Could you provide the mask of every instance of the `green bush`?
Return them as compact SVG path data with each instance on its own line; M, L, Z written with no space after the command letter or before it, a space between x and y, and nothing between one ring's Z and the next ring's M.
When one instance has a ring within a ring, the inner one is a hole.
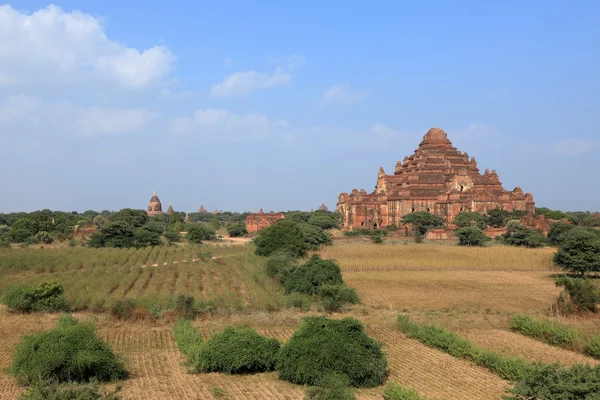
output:
M338 285L343 283L341 272L339 267L334 260L322 260L318 254L313 254L307 262L293 269L285 281L284 285L286 293L291 293L318 294L320 286L327 285Z
M600 336L596 335L596 336L591 337L587 343L584 350L586 354L594 358L599 359L600 359Z
M156 246L161 245L160 234L154 231L143 228L136 228L133 233L133 241L132 246L138 248L150 246Z
M371 241L376 244L381 244L383 243L383 239L381 234L371 235Z
M41 231L37 233L36 233L34 237L35 237L36 241L43 244L51 244L54 240L54 239L49 232L45 231Z
M404 332L410 337L418 340L429 347L437 349L447 353L457 358L467 359L481 366L488 368L491 372L495 373L505 379L512 380L516 380L520 379L527 374L532 365L519 357L506 357L492 351L479 348L469 340L455 333L435 325L424 324L420 324L413 322L405 315L399 315L397 325L400 330Z
M187 233L185 237L191 243L200 244L204 241L209 240L213 240L216 238L216 234L214 230L203 224L188 224Z
M560 241L558 250L553 259L555 263L569 272L576 273L583 275L588 272L596 272L600 271L600 232L586 228L574 228L560 236Z
M117 300L111 308L111 315L116 318L120 320L128 320L133 316L136 305L135 301L131 299L126 299L124 300Z
M181 242L181 235L178 233L180 232L171 231L167 231L163 233L168 242L171 243Z
M588 311L595 312L597 311L596 306L600 301L600 294L597 287L589 279L560 278L555 281L558 286L564 286L566 292L568 293L569 297L575 306L579 311Z
M21 342L16 348L10 372L21 384L30 384L41 380L61 383L66 382L89 382L92 378L101 381L114 381L125 378L126 374L123 362L118 359L107 344L96 336L94 325L83 323L79 323L73 318L69 316L63 316L52 330L36 334L24 336Z
M176 343L179 349L188 359L191 365L195 365L195 358L199 354L203 339L201 335L197 329L193 327L192 323L188 320L180 320L174 325L173 329Z
M487 227L487 221L485 216L476 212L460 212L454 219L452 223L460 228L469 227L476 227L483 230Z
M307 250L319 250L322 246L329 245L333 244L333 239L330 233L325 231L320 227L304 223L300 223L298 226L302 233Z
M280 284L284 284L288 276L298 265L297 261L293 256L288 253L283 252L275 253L268 257L265 267L267 275L277 280Z
M575 344L579 338L579 333L574 329L565 325L562 325L555 322L543 319L534 319L528 316L522 315L515 315L511 320L510 325L510 329L530 337L545 341L552 345L571 346Z
M534 248L543 247L547 242L546 238L540 230L530 228L525 226L519 221L509 221L507 224L507 230L503 237L506 244L514 246L518 246L530 248Z
M515 387L508 390L509 396L505 397L508 400L539 399L548 400L598 400L600 397L600 366L593 367L588 365L575 365L567 369L562 368L557 364L553 365L539 365L534 368L513 386Z
M69 308L64 294L64 290L61 284L53 280L50 280L35 286L17 286L9 287L2 297L1 301L11 310L27 313L32 312L53 312L68 311Z
M199 312L198 308L195 301L194 297L187 295L179 295L176 299L175 306L175 310L183 319L192 320L198 316Z
M232 223L228 225L227 226L227 230L230 237L239 237L247 235L248 232L246 226L244 222L239 222L237 223Z
M34 385L26 390L19 396L18 400L119 400L122 398L117 395L118 390L108 392L102 391L97 383L83 384L55 384L42 382Z
M315 214L310 216L307 223L318 227L322 229L331 229L339 227L334 214Z
M331 374L322 378L319 382L317 386L311 387L307 390L305 400L356 400L356 397L353 392L349 387L349 382L347 377L342 374Z
M342 284L335 285L321 285L318 292L324 307L327 312L339 312L344 304L356 304L359 302L359 298L354 288L350 288Z
M299 257L304 255L308 248L302 231L298 223L292 220L287 220L283 219L265 229L253 240L256 246L255 254L261 256L269 256L274 253L282 251L286 252L295 257Z
M411 389L406 388L396 383L390 382L384 388L382 394L384 400L425 400L425 398L421 396L415 391Z
M376 387L384 381L387 374L387 359L381 349L381 345L368 336L360 322L353 318L347 318L340 320L333 320L323 317L309 317L304 319L301 326L281 349L277 366L281 378L297 384L305 384L314 385L319 383L322 377L332 374L343 374L347 376L350 385L356 387Z
M486 235L480 228L476 227L463 227L456 231L459 241L459 245L464 246L483 246L492 239Z
M239 374L272 371L275 367L280 346L279 342L273 338L267 338L260 335L254 330L249 328L240 328L226 327L222 332L216 333L201 346L198 353L193 359L195 371L204 373L211 372L222 372L228 374Z

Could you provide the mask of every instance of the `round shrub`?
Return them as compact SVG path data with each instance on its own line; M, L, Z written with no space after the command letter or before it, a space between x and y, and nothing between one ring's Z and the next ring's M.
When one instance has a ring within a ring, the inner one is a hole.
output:
M34 385L26 390L19 396L18 400L122 400L118 394L119 388L113 391L102 390L98 383L82 384L60 384L41 382Z
M350 288L344 285L338 285L324 285L319 288L319 296L320 296L324 307L327 312L339 312L344 304L356 304L359 302L359 298L354 288Z
M27 313L32 312L51 312L68 311L69 308L64 294L64 290L61 284L53 280L50 280L34 286L17 286L9 287L2 297L1 301L11 310Z
M187 231L186 238L190 243L200 244L206 240L212 240L216 238L216 234L214 230L203 224L195 224L191 225L188 225Z
M250 328L240 328L226 327L223 331L215 334L201 346L197 357L193 358L195 363L194 367L197 372L222 372L228 374L238 374L271 371L275 368L280 345L276 339L263 337Z
M308 250L317 250L321 248L321 246L330 245L333 243L332 235L321 228L317 226L305 223L300 223L298 225L302 233L303 238Z
M311 387L307 390L305 400L356 400L356 397L353 392L348 386L348 378L342 374L334 374L323 377L317 386Z
M245 223L241 222L237 222L239 223L232 223L227 226L227 231L230 237L241 237L247 235L248 232Z
M581 228L575 228L561 235L558 251L554 256L553 261L562 268L572 273L578 273L583 275L587 272L596 272L600 271L600 233L591 229Z
M94 326L89 324L80 324L73 318L69 316L63 316L54 329L42 333L24 336L22 342L17 346L10 370L11 374L22 384L30 384L40 380L56 382L88 382L92 379L103 382L123 379L126 375L123 363L118 359L107 344L96 336Z
M267 275L275 279L282 284L283 284L289 275L298 265L296 259L288 253L282 252L277 252L279 253L272 254L267 260L265 267Z
M307 262L293 269L285 281L284 285L286 294L294 292L308 294L317 294L321 286L326 285L338 285L343 283L341 272L339 267L334 260L322 260L319 255L314 254Z
M279 251L284 251L289 253L293 256L298 257L303 256L306 252L308 248L302 231L298 223L292 220L287 220L283 219L265 229L253 240L256 246L255 254L261 256L268 256Z
M474 227L464 227L459 229L458 229L456 233L459 239L459 245L464 246L484 246L486 242L491 240L480 228Z
M376 387L384 381L387 373L387 359L381 349L381 345L366 334L360 322L353 318L347 318L340 320L333 320L323 317L309 317L304 319L303 324L281 349L277 366L281 378L297 384L307 384L312 385L319 384L322 377L334 374L342 374L347 376L350 385L356 387Z

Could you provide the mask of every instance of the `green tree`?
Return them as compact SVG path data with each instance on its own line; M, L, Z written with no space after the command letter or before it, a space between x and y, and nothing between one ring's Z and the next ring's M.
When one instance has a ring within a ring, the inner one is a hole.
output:
M560 241L560 237L565 233L575 228L574 224L562 222L558 221L560 222L555 222L551 224L548 234L548 240L550 244L554 245L558 245Z
M469 226L458 229L456 233L459 239L459 245L464 246L484 246L487 242L491 240L480 228L475 227L471 226Z
M160 245L161 241L160 240L160 236L157 232L153 231L143 228L136 228L133 233L133 246L138 248L150 246L156 246Z
M554 262L561 267L570 272L584 275L588 272L600 272L600 233L591 229L579 228L575 228L568 232L563 234L561 238L557 253L554 256Z
M30 237L31 237L30 231L26 229L11 229L11 230L7 235L8 239L12 242L17 243L22 243Z
M11 230L15 231L16 230L21 230L26 231L30 234L27 236L32 236L36 234L39 229L39 225L37 220L33 218L27 217L25 218L20 218L15 221L12 225Z
M254 240L256 247L255 254L261 256L267 256L279 251L285 251L296 257L304 256L308 248L301 229L296 221L283 219L263 230Z
M115 247L119 248L126 247L132 247L134 240L134 229L130 225L123 221L115 221L113 222L108 222L100 228L99 233L101 236L103 245L107 247Z
M443 219L430 213L426 212L415 212L410 214L405 215L402 219L402 224L410 224L412 227L416 242L420 243L427 230L434 227L442 226L444 222Z
M474 212L461 212L453 219L453 224L461 228L473 226L477 227L484 230L487 226L487 221L485 216L481 214Z
M506 222L507 229L504 235L504 243L514 246L519 246L531 248L543 247L547 242L546 238L540 230L535 229L524 226L519 220L513 220Z
M132 209L130 208L126 208L114 213L110 216L109 220L114 222L118 221L126 223L132 227L140 227L146 223L148 218L147 212L143 210Z
M187 233L185 237L190 243L201 244L202 241L215 239L216 235L214 230L203 224L194 224L190 226L189 225Z
M557 210L552 210L545 213L544 216L549 219L556 220L568 219L568 215L565 213L561 211Z
M496 208L498 209L489 210L487 213L487 224L492 227L496 228L500 228L506 226L506 222L510 219L510 213L505 210Z

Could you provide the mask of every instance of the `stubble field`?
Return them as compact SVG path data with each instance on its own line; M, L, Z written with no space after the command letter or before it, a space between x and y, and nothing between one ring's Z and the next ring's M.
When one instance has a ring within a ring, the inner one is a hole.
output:
M514 312L544 315L560 293L550 277L558 271L550 263L552 251L504 248L466 249L450 246L378 245L367 243L345 243L326 248L321 253L324 258L336 258L344 272L344 280L358 291L363 304L335 317L354 316L362 321L368 333L381 342L389 360L390 380L414 389L431 400L454 399L500 399L505 388L509 383L483 368L427 347L415 340L409 339L393 326L398 312L406 312L416 320L438 323L464 335L482 347L534 361L572 363L597 362L580 354L550 346L508 331L508 321ZM289 309L267 312L269 302L280 305L286 300L277 284L262 274L262 260L254 256L250 246L161 248L152 250L117 250L65 249L69 254L53 254L49 259L40 258L33 264L22 263L21 267L2 268L10 280L1 282L0 291L11 283L36 282L51 277L63 282L71 301L83 298L79 293L88 293L92 305L106 295L105 304L120 298L146 299L148 295L168 299L182 292L205 298L220 293L231 311L194 322L205 338L225 325L241 325L256 328L262 334L286 341L303 318L319 311L302 312ZM91 313L87 310L76 314L79 319L94 318L101 336L126 360L133 377L121 383L123 399L215 399L218 387L224 391L223 399L303 399L305 388L278 380L277 373L238 376L215 374L188 374L174 340L170 322L139 323L115 321L105 314ZM23 334L50 329L58 317L54 315L14 315L0 307L0 398L15 399L20 389L3 370L9 365L12 350ZM357 391L359 399L381 399L381 388ZM194 256L208 251L226 262L220 264L211 259L200 261ZM181 275L191 277L192 287L178 282ZM186 259L191 261L169 267L159 264ZM233 303L242 300L245 307L236 313ZM170 289L164 292L165 282Z

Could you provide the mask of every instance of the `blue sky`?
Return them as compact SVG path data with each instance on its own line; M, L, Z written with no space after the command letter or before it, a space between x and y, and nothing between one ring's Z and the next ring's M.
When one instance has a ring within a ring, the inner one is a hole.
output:
M0 212L48 208L66 210L144 208L153 191L179 211L195 211L202 204L210 210L266 210L311 209L323 202L333 209L339 193L357 188L373 189L380 165L390 174L397 161L412 153L428 129L440 126L457 147L477 158L481 169L496 169L507 190L517 186L533 194L538 205L568 210L600 209L600 131L600 79L598 72L600 53L600 3L592 1L467 2L323 1L286 2L266 1L175 2L91 0L50 3L22 0L0 7L0 138L2 142Z

